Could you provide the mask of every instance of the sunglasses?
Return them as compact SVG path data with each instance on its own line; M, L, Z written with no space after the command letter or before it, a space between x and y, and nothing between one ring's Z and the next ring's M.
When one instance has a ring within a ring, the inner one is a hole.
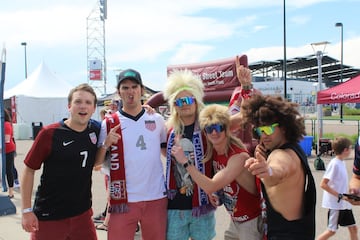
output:
M220 124L211 124L213 125L205 126L205 128L204 128L206 133L211 134L213 131L214 130L218 133L219 133L223 131L224 131L225 128L224 125Z
M255 128L254 130L260 138L263 132L264 133L267 135L272 135L274 133L275 129L275 127L279 125L279 123L274 123L274 124L267 126L263 126Z
M185 105L190 105L194 103L195 102L195 98L193 97L187 96L185 97L179 98L174 101L174 104L179 107L181 107Z

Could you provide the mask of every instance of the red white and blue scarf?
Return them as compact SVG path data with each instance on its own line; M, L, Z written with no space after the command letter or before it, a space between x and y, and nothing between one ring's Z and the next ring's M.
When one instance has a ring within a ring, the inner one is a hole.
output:
M204 144L206 144L206 139L204 135L199 131L194 131L192 141L194 148L194 164L199 171L207 176L211 178L213 174L211 161L205 162L204 164L202 160L204 155ZM171 129L168 137L167 148L166 174L166 180L168 196L169 199L174 199L176 194L180 194L176 184L174 173L174 165L173 161L177 161L171 156L171 149L175 142L175 133ZM216 209L209 201L208 197L204 190L198 187L196 183L193 183L192 207L192 215L198 217L208 213Z
M119 127L117 133L121 136L116 144L111 145L110 150L110 183L109 187L110 193L110 200L109 213L121 213L128 212L128 202L126 184L126 180L124 160L124 154L122 134L121 127ZM107 133L108 132L120 123L117 113L115 113L106 116Z

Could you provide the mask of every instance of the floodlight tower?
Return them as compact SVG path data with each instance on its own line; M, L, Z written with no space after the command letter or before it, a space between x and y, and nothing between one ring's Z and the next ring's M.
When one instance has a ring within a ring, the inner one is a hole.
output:
M95 90L99 95L103 95L107 94L106 89L107 75L106 68L105 45L105 21L107 18L107 0L97 0L96 5L87 18L87 64L88 82Z

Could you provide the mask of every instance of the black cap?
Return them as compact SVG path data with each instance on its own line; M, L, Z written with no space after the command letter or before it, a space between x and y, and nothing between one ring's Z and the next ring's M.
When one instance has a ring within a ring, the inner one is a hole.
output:
M142 82L140 73L135 70L131 69L127 69L121 72L120 73L118 77L117 85L117 89L119 89L120 84L123 80L128 79L132 80L141 85L142 87Z

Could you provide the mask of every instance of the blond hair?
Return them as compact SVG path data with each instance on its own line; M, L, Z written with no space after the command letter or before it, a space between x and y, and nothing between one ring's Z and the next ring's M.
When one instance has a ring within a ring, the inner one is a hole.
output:
M233 145L246 149L246 148L242 141L233 135L230 130L230 114L227 107L217 104L210 104L203 109L200 113L199 118L200 127L203 131L205 127L214 124L223 124L226 137L225 156L228 156L228 153L231 148L231 145ZM205 162L212 159L213 150L213 146L211 142L207 139L207 149L203 161Z
M191 93L195 97L197 106L197 117L204 106L203 100L204 94L204 86L202 81L199 76L196 75L191 71L187 69L183 70L174 70L169 74L167 83L164 90L163 94L165 99L168 103L170 108L170 116L167 122L168 127L173 128L176 134L182 134L184 129L184 125L177 113L174 104L176 97L179 93L183 91L187 91Z

